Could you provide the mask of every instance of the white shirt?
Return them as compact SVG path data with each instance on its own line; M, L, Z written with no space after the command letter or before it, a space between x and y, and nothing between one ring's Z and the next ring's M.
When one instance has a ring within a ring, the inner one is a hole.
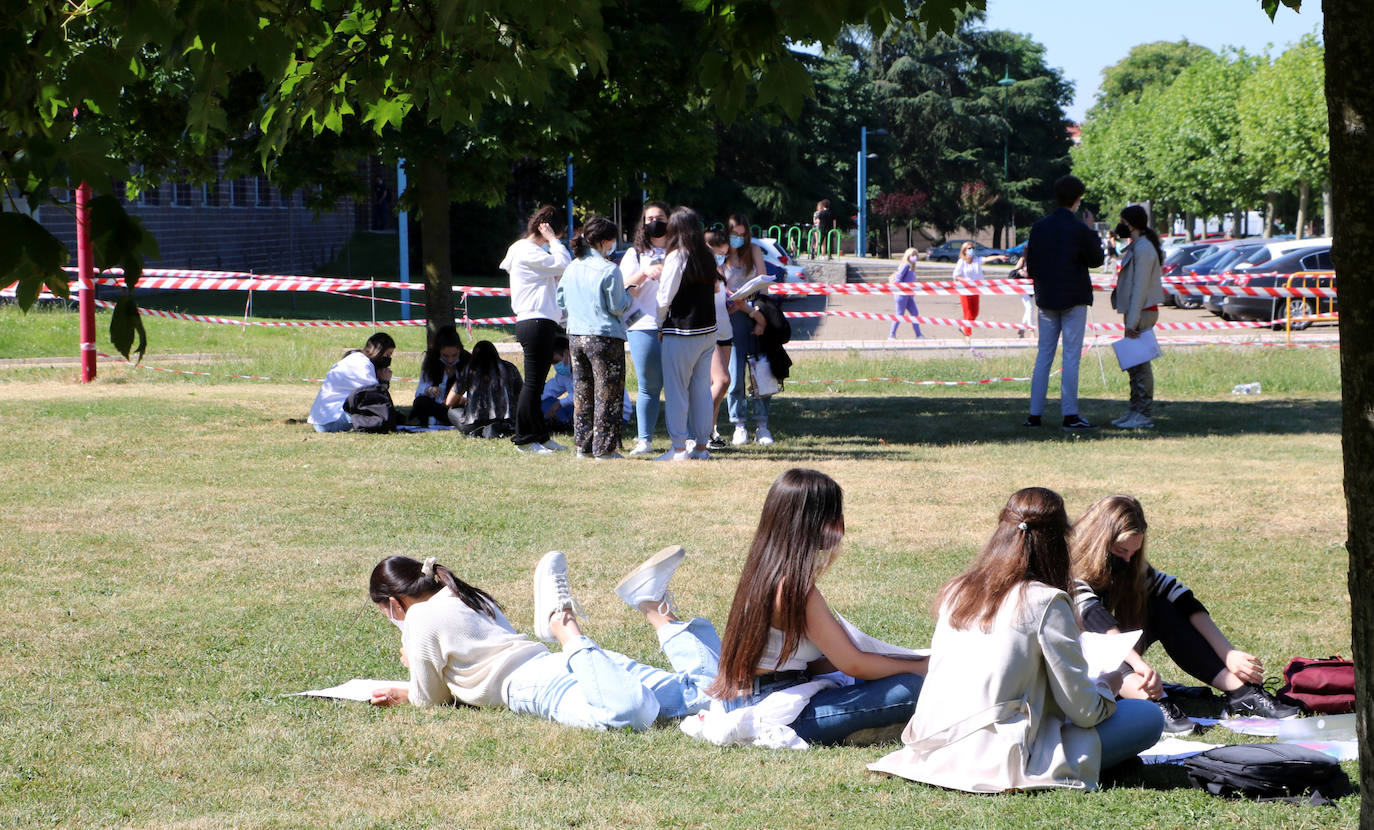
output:
M629 330L653 331L657 330L658 301L657 296L658 280L647 280L639 290L626 316L626 321L633 319L628 326ZM642 258L637 249L632 247L624 253L620 263L620 268L625 281L628 282L650 264L649 260L656 258L661 260L666 256L663 248L654 247Z
M784 633L776 628L770 627L766 644L756 665L757 669L765 672L788 671L798 671L806 669L810 663L824 656L819 647L812 641L804 636L800 639L794 652L784 663L779 660L784 641Z
M965 261L961 256L956 262L953 274L954 279L970 280L980 280L984 279L983 267L983 257L974 256L970 261Z
M353 351L346 355L329 370L309 413L308 424L325 425L338 421L343 414L343 406L348 395L356 389L378 383L376 372L371 360L360 351Z
M556 299L557 282L572 259L571 253L557 238L550 243L550 250L546 252L540 246L526 238L522 238L511 245L499 267L510 275L511 304L518 321L537 319L561 320L562 314Z
M716 339L718 343L732 339L733 333L727 306L728 293L723 284L718 280L716 284L715 302L716 316Z

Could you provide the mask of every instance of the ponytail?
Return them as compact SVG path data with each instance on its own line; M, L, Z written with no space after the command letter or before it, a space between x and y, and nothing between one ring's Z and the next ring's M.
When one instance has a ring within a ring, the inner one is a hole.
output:
M589 250L598 246L608 240L619 238L619 229L614 223L600 216L594 216L585 223L578 234L573 237L572 248L575 257L580 258L586 254Z
M432 556L423 563L407 556L391 556L378 563L371 575L369 586L369 597L373 603L386 603L389 599L403 596L416 600L428 599L443 588L447 588L471 609L494 619L501 606L487 593L461 580L446 567L436 563Z
M1164 258L1161 241L1156 231L1150 227L1148 214L1144 207L1137 205L1129 205L1120 212L1121 219L1129 226L1150 241L1154 247L1161 264Z

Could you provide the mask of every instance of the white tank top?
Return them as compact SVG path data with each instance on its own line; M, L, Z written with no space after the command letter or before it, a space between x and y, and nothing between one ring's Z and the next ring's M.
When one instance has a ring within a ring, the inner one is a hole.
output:
M824 656L818 646L807 638L802 637L794 653L783 663L778 663L784 640L784 634L778 629L770 627L768 639L756 667L760 672L793 671L803 670L812 662Z

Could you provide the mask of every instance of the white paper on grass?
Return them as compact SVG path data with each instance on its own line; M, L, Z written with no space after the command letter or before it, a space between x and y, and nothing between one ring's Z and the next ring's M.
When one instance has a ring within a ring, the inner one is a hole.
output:
M1289 744L1300 746L1322 753L1340 762L1359 760L1357 740L1338 740L1334 741L1320 740L1295 740L1282 742Z
M1124 337L1112 343L1120 367L1123 371L1135 366L1160 357L1162 353L1153 329L1146 329L1140 333L1138 337L1132 338Z
M1126 660L1127 656L1137 643L1142 633L1138 630L1113 634L1105 634L1090 632L1082 632L1079 639L1088 665L1087 673L1088 677L1095 679L1107 672L1117 671Z
M1167 763L1181 760L1220 746L1221 745L1197 741L1191 741L1172 736L1165 736L1153 746L1139 753L1139 756L1145 764L1154 764Z
M370 702L373 691L379 689L408 686L407 682L358 678L354 678L342 684L328 688L287 694L282 696L308 696L365 702Z

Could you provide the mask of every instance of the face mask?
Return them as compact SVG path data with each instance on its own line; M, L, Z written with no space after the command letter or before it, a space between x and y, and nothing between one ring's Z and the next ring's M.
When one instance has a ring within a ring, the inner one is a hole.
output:
M1123 575L1130 572L1133 564L1113 554L1109 554L1108 568L1111 573L1115 575Z
M385 369L391 367L392 358L389 356L385 356L381 357L376 357L371 359L375 369Z
M561 362L556 364L554 368L556 375L563 376L570 375L571 369L567 363Z
M745 243L745 238L741 236L731 235L729 238L729 243L732 248L739 249L743 247Z
M660 238L665 236L667 232L667 223L665 220L657 219L646 223L646 233L649 238Z
M726 261L728 255L722 254L714 254L715 259L718 266L722 266Z
M543 243L538 246L545 252L551 252L551 246L547 243Z
M390 602L388 602L388 610L386 614L387 619L401 631L404 632L404 620L395 618L390 609Z
M457 363L458 359L457 356L451 360L445 359L441 356L440 358L441 363L446 366L453 366Z

